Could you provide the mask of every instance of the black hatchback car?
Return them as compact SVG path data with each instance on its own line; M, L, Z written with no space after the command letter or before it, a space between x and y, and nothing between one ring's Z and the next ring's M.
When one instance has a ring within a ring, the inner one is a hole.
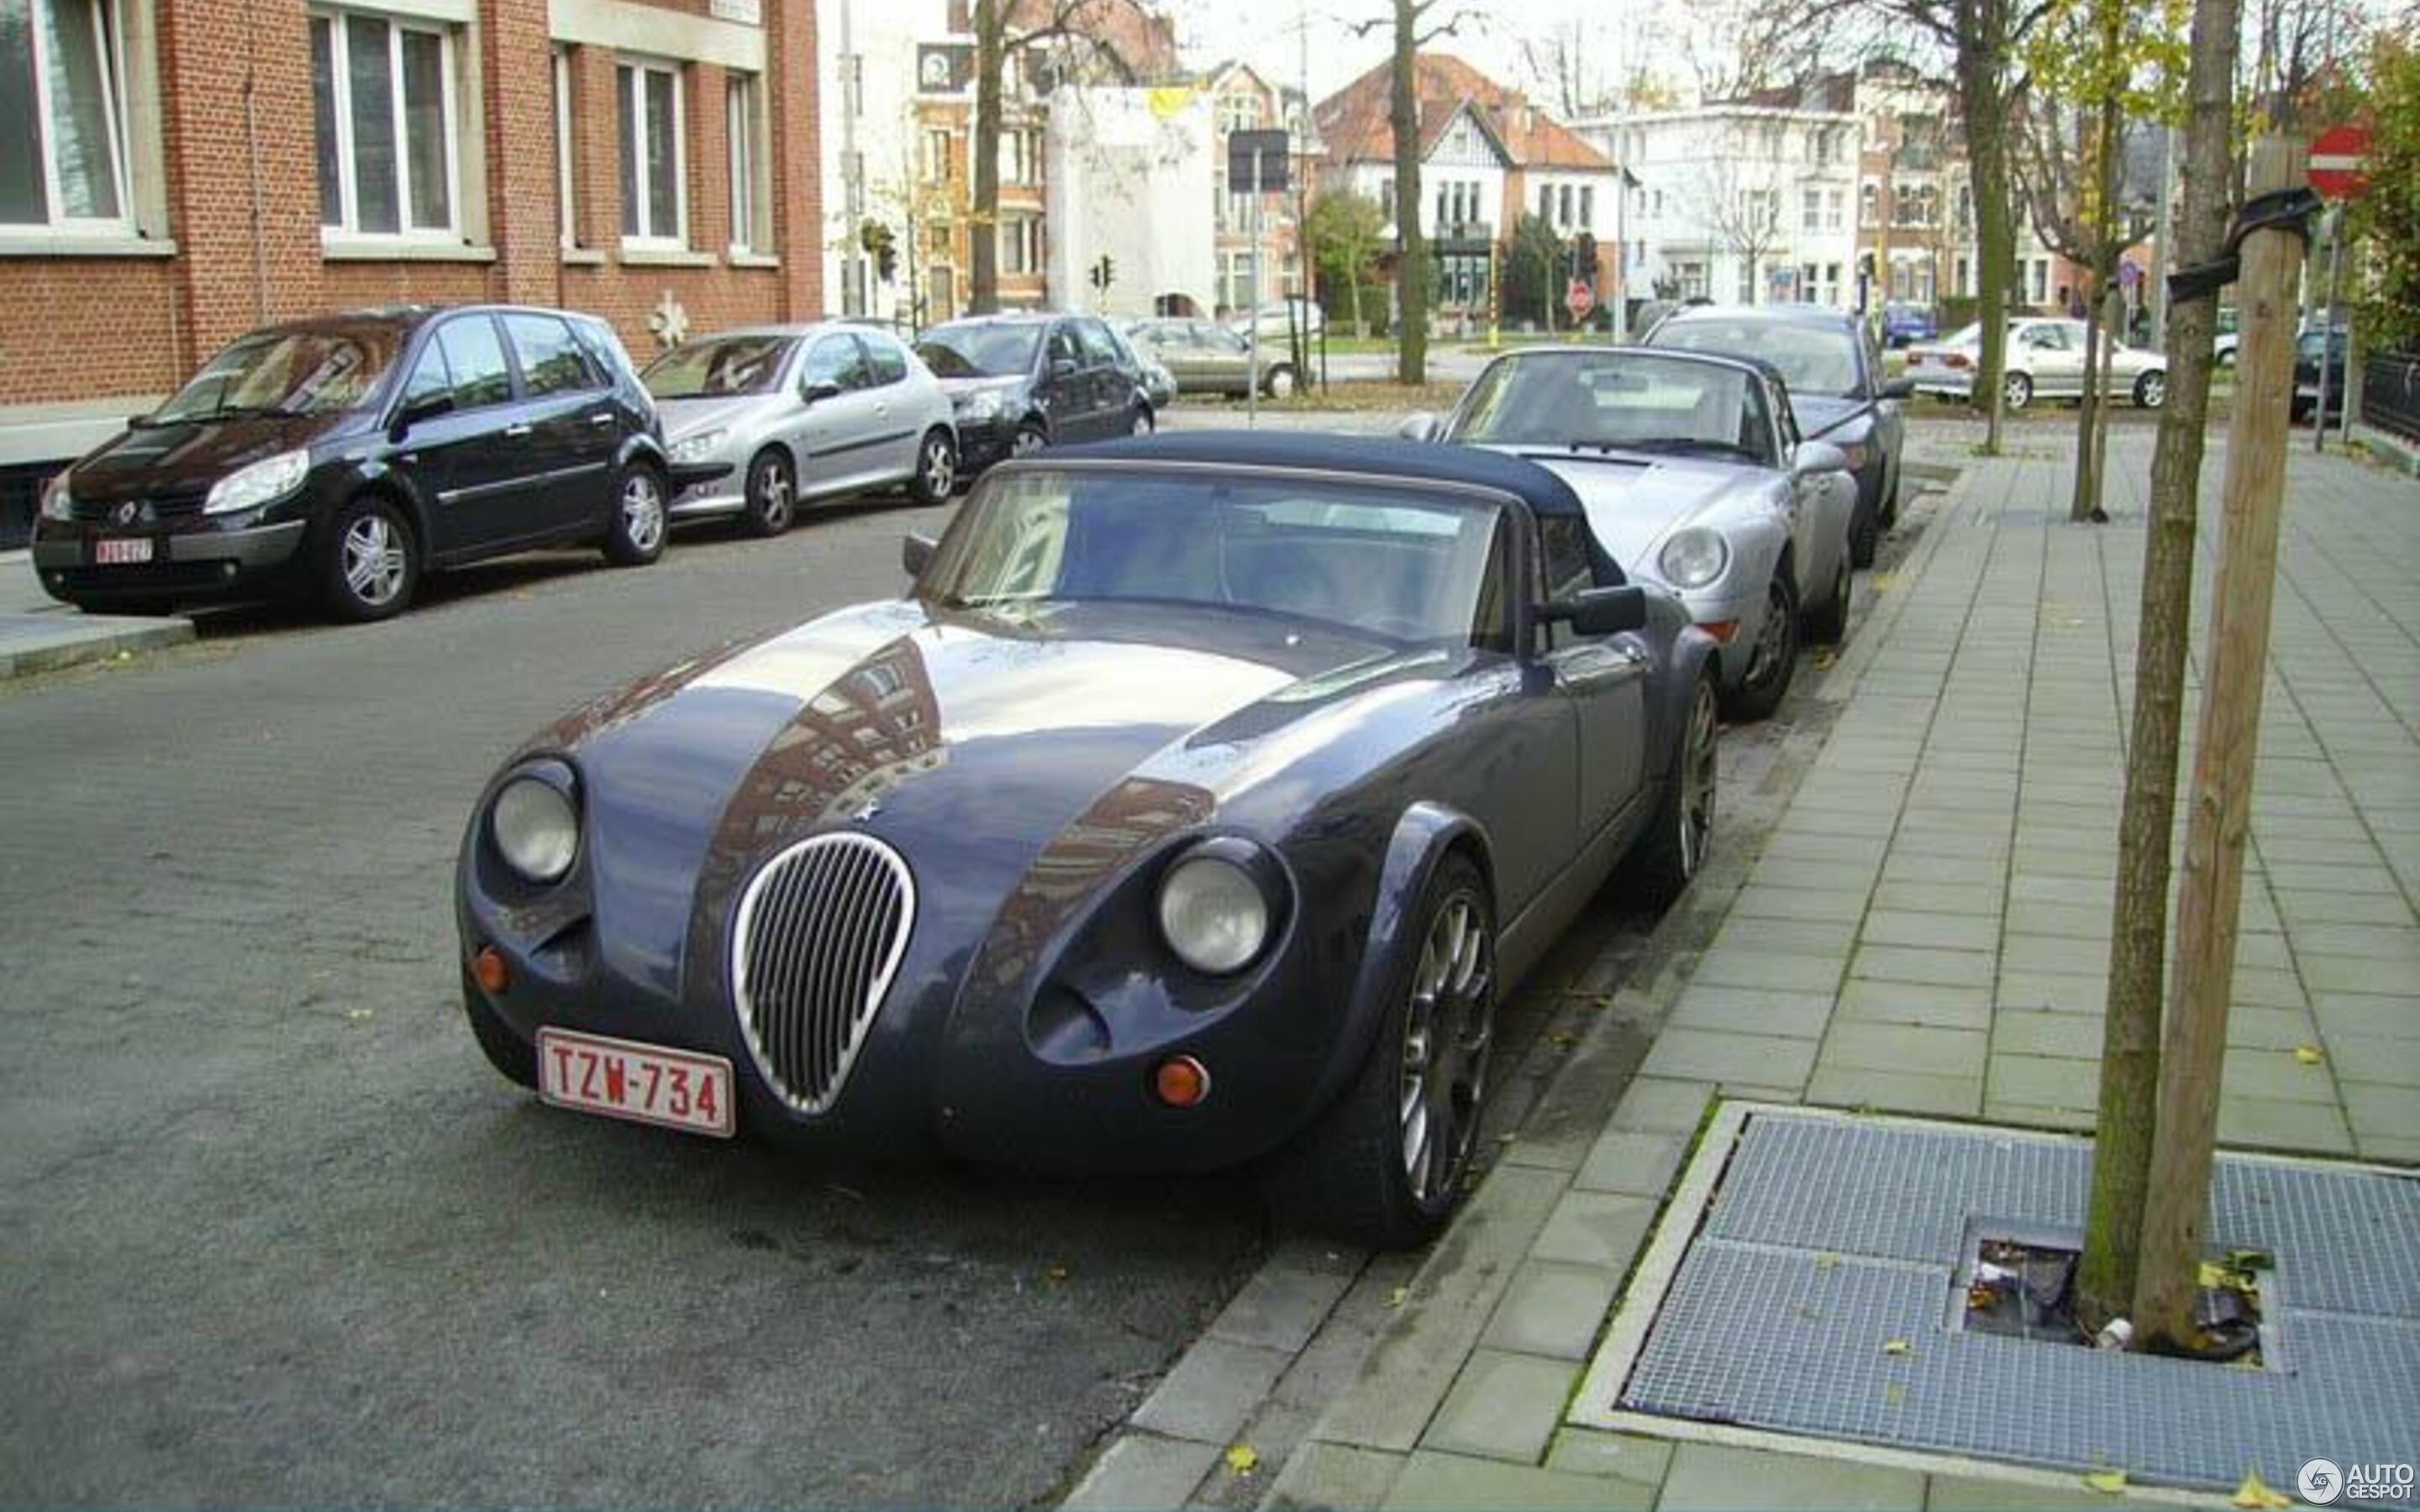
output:
M1051 314L1016 314L970 318L939 325L923 332L915 349L952 398L963 468L970 474L1007 456L1027 455L1047 445L1152 433L1156 423L1140 366L1102 320L1090 316Z
M380 620L409 605L424 570L528 548L596 542L614 564L649 563L664 549L668 471L654 406L609 327L590 316L523 307L385 308L305 319L256 331L220 352L177 396L60 474L45 492L32 548L42 585L56 598L93 609L156 613L188 601L287 593L315 599L338 620Z

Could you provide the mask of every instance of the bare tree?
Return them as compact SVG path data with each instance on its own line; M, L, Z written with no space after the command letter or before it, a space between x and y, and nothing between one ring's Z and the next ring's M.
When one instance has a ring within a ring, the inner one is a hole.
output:
M1425 242L1419 224L1421 147L1418 69L1419 49L1455 31L1475 14L1462 9L1436 20L1447 0L1391 0L1390 14L1356 24L1357 36L1391 27L1389 125L1395 167L1399 381L1411 387L1425 383L1429 280Z
M1745 263L1752 302L1761 302L1763 262L1783 248L1785 240L1777 172L1770 167L1773 158L1759 151L1751 131L1735 124L1726 131L1714 161L1709 163L1691 193L1698 221L1708 237Z
M1594 50L1581 22L1575 22L1521 39L1518 48L1526 82L1552 100L1560 117L1566 120L1607 113L1616 107L1616 91L1607 85L1605 74L1595 64Z

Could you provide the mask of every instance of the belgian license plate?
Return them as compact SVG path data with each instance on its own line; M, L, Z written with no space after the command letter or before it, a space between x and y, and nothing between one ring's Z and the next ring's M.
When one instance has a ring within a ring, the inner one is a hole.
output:
M554 1105L719 1137L731 1137L735 1132L731 1063L723 1058L541 1026L536 1039L542 1100Z
M95 564L104 565L147 563L153 560L154 542L148 538L105 538L95 541Z

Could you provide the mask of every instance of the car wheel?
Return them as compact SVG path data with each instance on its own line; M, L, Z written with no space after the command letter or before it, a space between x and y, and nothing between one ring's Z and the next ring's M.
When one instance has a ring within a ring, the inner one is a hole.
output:
M743 521L748 533L761 537L778 536L787 531L795 519L797 501L797 479L788 455L778 447L768 447L752 459L747 476Z
M2157 409L2164 405L2167 387L2164 373L2155 370L2140 374L2133 386L2133 403L2141 409Z
M1836 579L1831 596L1823 608L1810 612L1806 617L1805 627L1807 635L1818 643L1837 643L1844 638L1852 594L1852 565L1850 553L1844 552L1836 570Z
M1673 902L1700 870L1709 852L1717 794L1717 694L1713 675L1702 672L1691 692L1669 779L1653 819L1623 873L1626 889L1639 903L1659 908Z
M910 496L917 504L927 506L941 504L950 498L957 480L958 458L956 443L949 431L937 427L927 433L920 446L916 471L910 482Z
M322 601L334 619L355 623L381 620L402 611L414 594L420 570L419 548L411 527L396 505L375 493L358 496L335 516L322 548L319 579Z
M493 1068L509 1080L535 1088L538 1083L535 1046L515 1035L487 1001L466 964L460 968L464 1011L477 1044Z
M1880 502L1880 526L1885 531L1896 527L1899 520L1902 478L1901 468L1893 464L1889 470L1889 479ZM1870 563L1860 563L1861 567Z
M1286 1219L1359 1245L1390 1250L1419 1244L1441 1229L1459 1203L1470 1167L1492 1057L1496 1001L1496 935L1491 905L1481 873L1468 857L1457 852L1445 859L1429 881L1401 948L1385 1018L1355 1080L1288 1155L1279 1174L1278 1201Z
M1747 649L1749 662L1730 698L1727 712L1731 718L1745 721L1767 718L1779 704L1793 676L1798 646L1799 618L1797 597L1786 577L1777 573L1769 585L1763 621L1756 642Z
M1857 568L1870 568L1876 557L1881 526L1878 517L1881 510L1880 500L1869 506L1861 501L1853 514L1850 534L1848 558L1850 564Z
M1030 422L1018 427L1012 441L1011 455L1017 457L1027 456L1042 451L1047 443L1047 434L1040 424Z
M1151 436L1156 430L1155 418L1147 406L1137 406L1131 420L1129 434L1136 437Z
M2004 376L2003 392L2005 406L2009 410L2022 410L2030 403L2034 392L2032 379L2024 373L2009 373Z
M663 551L666 534L666 518L662 480L657 472L644 463L629 467L622 476L604 545L606 559L616 566L644 565L657 561Z
M1278 399L1289 398L1295 391L1295 379L1294 371L1290 365L1281 365L1271 369L1266 379L1266 392L1270 397Z

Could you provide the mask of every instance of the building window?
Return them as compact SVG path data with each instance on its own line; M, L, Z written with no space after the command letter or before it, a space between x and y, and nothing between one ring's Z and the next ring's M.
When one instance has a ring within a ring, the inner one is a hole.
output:
M950 224L945 223L929 225L927 242L929 251L938 255L946 256L953 252L953 231Z
M1822 229L1822 193L1819 189L1807 188L1802 192L1802 227L1804 231L1811 233Z
M0 0L0 225L128 228L120 35L116 7L107 0Z
M623 238L627 244L682 247L686 242L685 130L680 71L670 65L626 63L617 66Z
M1683 262L1679 265L1677 274L1682 297L1685 299L1705 297L1708 291L1705 264L1695 262Z
M566 48L555 48L552 54L552 74L559 222L559 244L566 249L579 245L573 128L574 103L571 53Z
M1542 223L1552 223L1553 186L1542 184L1539 189L1537 216Z
M1574 224L1575 203L1573 187L1567 184L1559 187L1558 194L1559 225L1567 230Z
M1737 301L1742 304L1754 304L1758 302L1756 258L1742 258L1738 270Z
M1844 193L1842 190L1837 188L1826 191L1825 230L1838 231L1843 229Z
M1881 224L1879 184L1872 182L1868 182L1861 186L1860 208L1860 224L1869 226L1875 226Z
M1390 177L1381 179L1379 187L1379 202L1383 218L1390 223L1395 219L1395 208L1394 180Z
M927 183L945 184L951 181L952 134L946 128L926 129L923 135L923 177Z
M322 225L330 230L361 235L447 234L453 232L457 166L452 47L443 29L360 13L318 14L310 18Z
M1031 216L1003 217L1000 226L1001 271L1010 275L1031 275L1042 272L1042 242L1040 219Z
M744 254L766 246L770 240L761 147L763 130L761 81L753 74L735 73L726 76L726 118L730 179L731 251Z
M1262 117L1261 100L1254 95L1248 92L1223 94L1218 100L1218 129L1222 135L1258 128Z
M1584 231L1592 232L1594 227L1593 202L1593 185L1583 185L1579 192L1578 228Z
M1257 309L1261 301L1258 270L1259 258L1256 252L1246 250L1230 250L1219 253L1218 284L1217 297L1219 306L1230 311Z

